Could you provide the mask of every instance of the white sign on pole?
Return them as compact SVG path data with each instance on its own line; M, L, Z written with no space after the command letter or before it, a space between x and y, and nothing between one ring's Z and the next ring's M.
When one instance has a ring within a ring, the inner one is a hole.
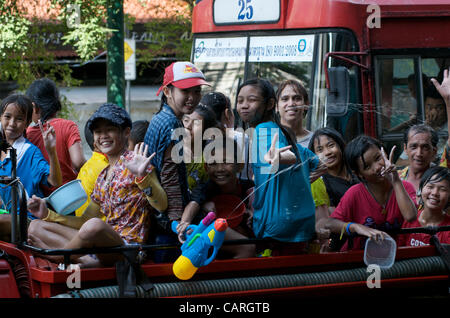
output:
M136 78L136 56L135 52L136 48L134 39L125 39L124 42L124 49L125 71L125 80L129 81L130 80L135 80Z

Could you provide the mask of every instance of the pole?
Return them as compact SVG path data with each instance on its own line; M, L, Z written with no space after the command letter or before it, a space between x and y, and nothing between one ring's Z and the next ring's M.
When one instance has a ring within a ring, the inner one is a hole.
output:
M124 68L124 23L123 4L123 0L113 0L107 9L107 14L108 18L107 23L107 27L115 30L112 35L107 44L107 98L108 102L116 104L121 107L125 107L124 99L125 91Z
M126 109L129 114L131 114L131 87L130 80L127 80L126 83Z

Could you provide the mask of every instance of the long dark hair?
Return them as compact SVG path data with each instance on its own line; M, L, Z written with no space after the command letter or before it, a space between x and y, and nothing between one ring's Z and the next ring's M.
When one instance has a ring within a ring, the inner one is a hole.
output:
M206 106L212 110L215 113L217 121L219 121L220 122L225 111L227 109L232 112L230 99L222 93L220 92L211 92L206 94L201 98L200 103Z
M288 128L282 125L279 118L276 115L275 105L276 101L276 94L272 84L271 84L269 80L262 78L257 78L253 79L250 79L241 84L238 89L237 94L238 95L243 87L250 85L259 88L261 95L263 98L263 103L265 106L264 112L263 119L268 118L279 126L283 134L287 138L288 144L292 146L292 150L296 156L297 160L300 161L300 154L298 150L297 145L296 139L294 133ZM266 106L268 106L272 99L275 106L268 111Z
M359 173L358 158L362 160L363 165L365 165L364 156L363 156L366 151L373 146L378 147L376 148L381 149L382 145L378 140L369 136L364 135L360 135L348 143L346 147L345 146L344 156L349 168L354 172L357 177Z
M32 101L41 111L41 121L44 122L55 115L62 108L60 100L59 91L55 83L50 79L46 78L42 78L34 81L29 87L26 92L26 94Z
M162 93L161 98L160 107L157 113L155 114L157 114L162 111L164 105L167 104L168 104L167 101L167 96L165 95L163 89L161 92L161 95ZM173 85L168 83L167 88L172 89Z

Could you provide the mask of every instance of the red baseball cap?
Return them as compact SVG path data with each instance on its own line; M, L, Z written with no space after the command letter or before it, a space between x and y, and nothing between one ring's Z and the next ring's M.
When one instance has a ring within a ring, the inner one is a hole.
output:
M183 89L190 88L196 86L202 85L206 85L210 86L202 72L193 64L189 62L174 62L165 69L163 84L159 89L156 95L159 95L164 86L171 84L178 88Z

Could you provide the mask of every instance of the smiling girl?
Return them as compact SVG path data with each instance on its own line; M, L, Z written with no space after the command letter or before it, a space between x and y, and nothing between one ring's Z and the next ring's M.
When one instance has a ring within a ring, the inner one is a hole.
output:
M161 182L162 186L170 199L168 205L166 212L159 217L159 223L166 233L172 235L169 222L174 220L179 221L186 206L190 201L188 189L186 167L184 162L175 163L173 156L172 150L177 142L182 144L183 140L173 140L173 133L178 129L183 130L182 118L186 114L191 114L201 99L201 85L208 85L202 72L193 64L189 62L174 62L165 69L163 84L158 91L157 94L163 93L161 100L161 107L159 112L155 114L150 123L143 142L148 145L149 153L155 153L152 163ZM182 147L180 153L175 154L182 157Z
M238 88L237 110L242 120L249 126L254 128L251 147L252 151L251 161L254 174L255 190L253 225L254 234L258 238L271 238L283 242L295 243L293 247L298 253L304 251L307 246L306 242L313 237L315 229L315 207L311 192L309 176L319 165L319 158L308 149L298 145L294 137L287 128L280 123L275 113L276 96L273 87L270 82L264 79L253 79L245 82ZM288 245L284 243L279 245L280 250Z
M204 143L203 139L204 133L207 129L220 127L219 123L216 119L214 112L202 104L198 104L195 108L193 113L184 115L183 119L183 123L187 133L188 138L184 138L183 153L187 171L187 178L190 195L190 201L185 208L177 228L179 235L179 240L183 242L183 234L188 226L191 224L196 217L204 217L198 214L201 206L204 202L205 198L204 192L208 178L208 174L206 170L203 155ZM193 223L198 223L199 219Z
M25 95L17 94L12 94L5 98L0 105L1 123L1 132L2 136L8 144L15 148L17 156L17 165L16 170L21 182L24 187L27 197L34 195L42 197L44 196L41 189L41 185L50 186L59 186L62 181L61 172L55 148L56 144L55 134L52 127L44 131L41 124L41 130L45 147L49 155L50 164L46 161L40 150L24 137L25 130L31 121L33 108L32 103ZM6 177L11 176L12 164L9 151L7 152L1 152L0 165L0 176ZM6 239L10 235L11 225L11 218L10 214L4 214L0 216L0 234ZM11 187L1 186L0 193L4 209L11 210ZM32 214L28 213L29 217L33 218Z
M393 155L395 148L392 149L388 160L381 145L376 139L366 136L359 136L350 142L345 149L345 159L354 173L362 182L347 190L340 202L324 226L333 233L340 233L341 238L345 232L349 237L353 232L376 240L384 239L386 233L383 231L394 230L400 228L404 220L411 221L415 219L417 214L415 203L415 189L409 182L401 180L392 163ZM357 237L352 241L347 243L343 246L343 250L364 248L365 238Z
M404 222L403 228L427 227L433 226L446 226L450 225L450 216L444 211L449 207L450 185L450 172L448 168L439 166L434 166L426 171L422 177L419 186L419 209L417 219L411 222ZM430 235L423 233L413 233L408 235L402 235L402 239L399 245L414 246L430 245ZM443 231L436 234L440 242L450 244L450 231Z
M309 149L315 153L327 167L327 172L323 176L311 184L313 195L322 193L321 203L326 203L331 213L339 203L341 198L350 187L359 182L356 176L348 168L344 157L345 143L341 135L336 130L326 127L315 131L311 138L309 145Z
M25 188L28 197L35 195L43 197L40 187L41 185L52 186L59 186L62 181L61 172L56 152L56 144L55 133L52 127L44 131L41 124L41 131L43 138L45 147L49 155L49 164L45 159L40 150L25 138L24 134L30 122L33 108L31 101L26 96L18 94L14 94L5 98L2 102L0 108L2 133L8 143L16 149L17 157L17 174ZM11 176L11 159L9 153L1 152L0 175L7 176ZM0 191L3 202L9 210L10 207L10 188L4 188L2 187Z

